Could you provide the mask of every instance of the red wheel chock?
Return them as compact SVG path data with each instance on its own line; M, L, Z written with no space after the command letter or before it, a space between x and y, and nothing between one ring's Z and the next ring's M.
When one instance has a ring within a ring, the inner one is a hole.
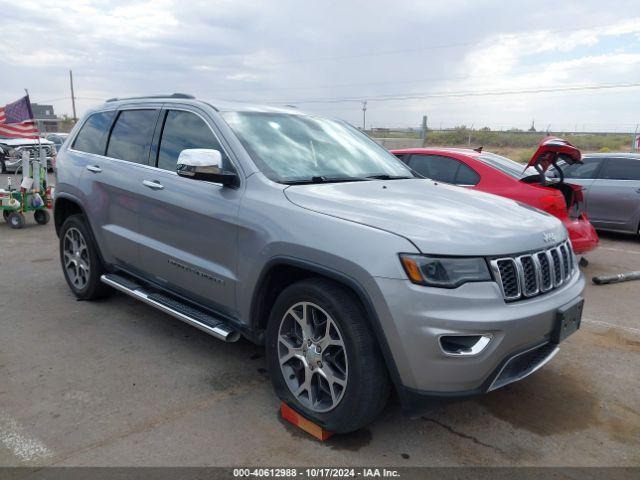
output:
M315 438L321 441L324 441L331 437L334 433L328 431L304 417L283 402L282 401L280 411L282 418L286 420L295 426L306 432Z

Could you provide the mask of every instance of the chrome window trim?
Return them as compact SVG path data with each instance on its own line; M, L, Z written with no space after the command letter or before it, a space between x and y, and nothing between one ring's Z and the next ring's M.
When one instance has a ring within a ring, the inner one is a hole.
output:
M77 150L73 148L75 139L88 119L94 114L113 111L116 112L116 120L120 111L125 110L159 110L161 114L163 110L179 110L192 113L200 117L204 122L212 133L222 149L222 150L232 164L240 182L239 189L244 181L244 173L242 169L238 168L238 164L225 148L219 137L206 119L201 114L183 106L177 106L166 109L165 104L158 106L154 102L153 106L149 106L145 109L146 104L127 105L114 109L98 110L88 115L85 119L80 127L74 135L69 144L68 151L83 155L88 155L98 159L105 160L133 165L153 171L158 172L158 171L178 176L177 172L156 167L151 165L138 163L98 154ZM222 186L222 183L208 182L203 182L209 184ZM108 132L110 137L111 131ZM162 138L160 134L160 142ZM243 172L242 176L239 172Z

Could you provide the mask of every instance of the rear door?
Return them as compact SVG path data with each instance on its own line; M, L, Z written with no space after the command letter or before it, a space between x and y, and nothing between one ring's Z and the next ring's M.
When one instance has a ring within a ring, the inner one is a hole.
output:
M604 228L637 232L640 207L640 159L620 157L611 157L606 160L601 169L597 179L593 181L589 193L589 213L593 221Z
M71 149L83 159L84 168L82 185L85 190L85 206L102 254L107 262L134 269L139 257L139 183L138 178L142 169L148 168L149 148L159 112L159 107L146 106L138 108L130 108L94 114L86 121L75 140Z
M235 299L238 225L237 221L242 187L235 189L212 183L181 177L176 174L177 160L181 150L193 148L215 149L221 151L226 170L238 172L221 141L213 123L205 112L195 106L170 106L162 112L159 131L154 142L152 161L153 168L146 169L138 185L144 202L140 212L141 231L145 238L141 248L141 265L149 279L189 299L230 316L235 316Z

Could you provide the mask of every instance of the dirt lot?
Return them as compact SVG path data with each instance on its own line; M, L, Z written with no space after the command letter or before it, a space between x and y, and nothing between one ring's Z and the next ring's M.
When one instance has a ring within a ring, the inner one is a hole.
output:
M323 445L278 420L278 404L266 374L263 350L245 341L227 345L121 294L100 302L76 302L65 283L58 263L57 240L52 226L37 226L30 217L26 228L17 232L0 223L0 465L274 465L393 465L562 465L581 466L640 465L640 282L586 288L585 316L581 330L567 340L553 361L528 379L479 398L434 408L419 418L405 418L392 402L378 421L358 433L331 439ZM600 249L588 256L591 264L583 270L586 276L640 269L640 239L603 233Z

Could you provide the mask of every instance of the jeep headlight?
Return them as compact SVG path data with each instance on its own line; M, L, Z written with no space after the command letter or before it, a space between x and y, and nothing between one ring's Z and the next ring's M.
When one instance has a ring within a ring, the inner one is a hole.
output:
M481 257L445 257L410 254L400 254L401 262L409 278L413 283L432 287L455 288L468 282L491 281L492 277L485 259Z

